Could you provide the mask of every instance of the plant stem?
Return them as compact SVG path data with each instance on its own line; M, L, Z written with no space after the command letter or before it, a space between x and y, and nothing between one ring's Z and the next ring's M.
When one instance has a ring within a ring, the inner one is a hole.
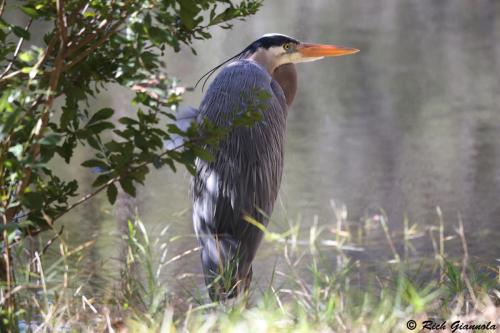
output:
M2 73L1 75L0 73L0 79L1 79L9 72L13 65L16 59L24 41L24 39L25 38L21 37L18 42L15 50L11 60ZM25 28L25 30L29 30L30 27L33 21L33 20L31 17ZM0 11L1 13L1 9Z

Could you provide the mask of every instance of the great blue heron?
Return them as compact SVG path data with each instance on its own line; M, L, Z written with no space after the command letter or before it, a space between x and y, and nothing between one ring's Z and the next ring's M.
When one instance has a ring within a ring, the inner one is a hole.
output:
M345 55L355 53L357 49L332 45L309 44L281 34L267 34L256 40L239 53L207 73L202 78L208 77L219 68L227 64L210 85L201 103L199 110L190 109L181 121L184 128L193 117L199 122L205 118L217 126L227 126L237 110L248 108L255 91L266 91L270 97L265 100L261 119L250 127L236 127L220 142L213 162L196 159L196 173L192 182L194 230L201 246L201 258L206 282L211 300L230 298L247 289L252 277L252 263L263 235L261 230L249 222L248 217L266 226L277 196L282 176L287 113L297 91L297 77L294 64L318 60L324 57Z

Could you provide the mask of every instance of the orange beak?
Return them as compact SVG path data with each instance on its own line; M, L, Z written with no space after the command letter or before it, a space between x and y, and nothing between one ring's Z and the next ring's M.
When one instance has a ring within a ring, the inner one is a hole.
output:
M359 50L354 48L347 47L334 45L314 44L302 43L297 46L298 52L305 58L328 57L340 56L352 54L359 52Z

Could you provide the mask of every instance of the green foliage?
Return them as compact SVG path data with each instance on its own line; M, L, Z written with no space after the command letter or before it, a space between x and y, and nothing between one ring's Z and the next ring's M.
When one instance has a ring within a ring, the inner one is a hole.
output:
M128 220L128 234L125 236L127 244L127 256L124 269L121 272L120 280L121 286L119 293L127 305L130 310L135 310L139 313L144 313L143 320L148 321L148 319L157 317L163 313L163 309L168 305L168 300L167 285L160 277L165 264L160 260L155 260L155 251L154 244L161 242L160 237L165 235L168 230L168 226L159 233L159 237L151 240L144 225L138 217L133 221ZM166 245L162 251L162 256L166 256L167 250ZM126 304L121 304L124 308Z
M0 214L4 216L3 225L12 225L21 221L30 221L35 230L20 230L35 232L51 226L53 222L81 201L70 203L78 193L78 182L62 180L52 172L46 163L59 156L68 164L73 163L74 150L79 146L91 147L95 155L81 164L98 174L92 185L97 189L88 198L105 189L111 204L116 200L117 191L116 182L130 195L135 195L137 183L142 184L152 165L157 168L167 165L174 170L176 162L184 165L193 173L195 157L211 160L212 156L202 145L215 142L228 131L206 125L201 136L195 125L184 133L173 124L164 125L175 116L173 109L182 98L182 92L163 71L162 57L167 47L179 51L182 44L191 47L192 41L210 38L209 27L231 28L230 21L254 14L262 4L260 0L239 1L215 0L191 1L41 1L25 1L21 6L7 5L7 11L24 15L28 24L24 27L13 25L5 15L0 16L0 63L7 65L0 73ZM88 100L107 88L109 84L117 84L131 89L135 94L132 101L137 110L135 116L117 118L112 108L104 108L96 111L89 108ZM165 152L164 144L173 133L186 138L183 148ZM32 23L43 23L46 29L40 46L30 40ZM57 99L60 112L54 106Z
M182 44L192 48L192 41L211 38L209 29L214 26L230 28L230 22L256 13L262 0L209 0L85 1L81 0L67 1L28 0L16 5L0 0L0 63L5 67L0 70L0 185L1 247L6 249L6 255L0 258L0 282L5 282L7 294L13 283L9 258L9 241L20 235L34 234L53 227L53 223L68 211L105 190L111 204L117 200L117 182L126 193L135 196L137 184L143 184L152 164L156 169L167 165L175 171L177 162L194 173L194 161L197 157L209 160L214 157L202 147L207 144L214 144L229 131L205 124L203 131L194 125L186 131L182 131L173 124L165 125L175 118L174 110L182 97L182 91L164 71L162 60L165 50L169 48L179 51ZM74 150L83 145L93 152L93 156L81 164L97 175L92 183L95 188L91 194L79 193L77 180L64 180L52 171L48 163L58 157L68 164L73 164ZM88 102L111 84L118 85L129 89L135 94L131 102L136 109L135 115L118 118L112 108L91 109ZM173 133L185 138L182 149L165 150L164 143L170 139ZM12 23L13 12L27 22L24 27ZM13 309L7 298L2 300L2 306ZM36 42L40 33L44 37ZM39 31L31 31L35 25Z

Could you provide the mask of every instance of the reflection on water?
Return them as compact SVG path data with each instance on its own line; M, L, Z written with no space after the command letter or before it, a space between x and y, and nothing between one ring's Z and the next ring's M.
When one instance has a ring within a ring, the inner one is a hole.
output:
M499 256L500 182L500 4L497 0L341 1L282 1L268 1L259 14L243 23L237 23L233 31L216 30L212 40L194 45L200 56L192 56L189 50L167 56L168 72L182 79L182 84L191 85L207 70L240 50L257 37L268 32L280 32L311 42L335 43L362 49L357 55L298 65L299 91L289 116L285 175L270 229L281 230L287 227L286 218L297 220L300 216L303 228L309 226L317 214L320 224L334 223L334 215L329 204L331 199L345 203L349 212L349 220L356 221L383 208L388 214L390 230L401 231L405 215L413 223L424 225L437 224L436 206L440 206L449 231L461 219L465 226L470 253L475 259L490 263ZM174 174L165 169L153 173L137 200L138 210L145 224L157 232L170 223L169 235L187 235L175 241L170 254L174 255L197 245L192 235L188 191L189 176L184 172ZM101 197L65 219L64 223L72 239L82 240L98 234L100 239L95 250L95 263L118 254L119 230L112 212ZM391 259L391 252L386 243L371 242L369 250L360 258L371 261ZM185 257L172 272L200 272L198 254ZM256 270L266 273L271 269L269 261L262 263L263 255L273 252L265 243L256 260ZM415 249L420 256L430 255L433 251L430 243L424 242ZM186 96L186 105L198 105L202 94L198 91ZM122 99L116 91L110 102L118 108L127 109ZM61 171L78 178L87 171L82 169ZM382 239L382 230L376 230L373 240Z

